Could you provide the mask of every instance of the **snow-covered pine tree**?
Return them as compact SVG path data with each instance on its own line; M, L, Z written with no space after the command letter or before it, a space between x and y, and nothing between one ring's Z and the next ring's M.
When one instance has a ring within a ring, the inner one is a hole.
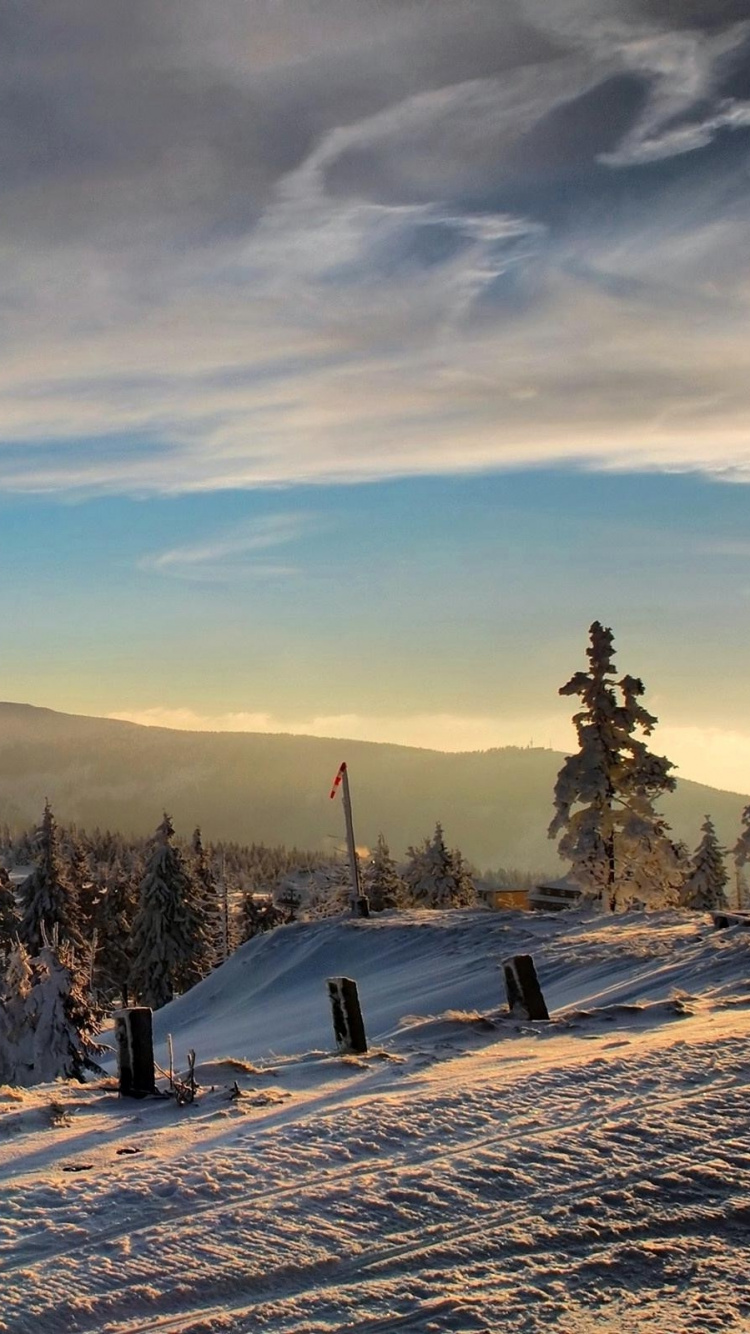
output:
M382 833L380 833L373 851L364 868L363 877L363 889L368 898L371 910L376 912L403 907L406 897L406 887L402 878L398 872L396 864L390 853L389 847Z
M551 838L560 836L559 852L572 863L572 873L586 895L599 898L613 911L622 897L633 897L632 886L637 882L641 897L655 906L674 894L680 878L679 858L664 820L653 808L654 799L675 787L671 762L650 752L642 736L650 736L657 721L640 702L644 689L641 680L627 675L616 680L612 631L595 621L590 628L589 671L578 671L559 691L561 695L579 696L583 707L573 717L580 749L566 759L558 775L554 796L555 814L548 831Z
M737 874L737 906L741 909L746 906L747 888L742 875L742 870L750 861L750 804L743 809L741 816L741 832L732 850Z
M0 951L0 1086L14 1084L16 1080L16 1048L9 1031L10 1027L9 1007L11 999L5 977L5 972L7 957L4 953Z
M682 902L686 907L699 911L708 911L726 908L728 904L725 889L728 882L728 876L724 860L725 849L721 847L711 818L706 816L702 828L702 837L691 861L691 868L682 891Z
M180 852L174 843L174 828L170 817L166 813L151 842L145 872L140 888L139 903L133 928L133 961L129 982L141 1003L158 1009L199 980L209 969L207 941L194 904L194 890Z
M451 908L467 906L476 900L473 883L465 873L462 862L457 874L456 854L448 850L445 843L442 825L438 821L433 835L416 848L410 847L403 877L410 897L416 907Z
M11 945L17 935L20 923L20 915L18 911L14 890L9 873L5 867L0 864L0 950Z
M71 901L75 906L76 923L80 934L86 942L90 942L93 929L93 895L95 883L90 862L89 850L83 837L73 827L60 830L59 851L64 879Z
M241 937L241 924L238 920L238 916L232 902L232 896L223 857L222 856L220 873L217 885L217 899L219 910L219 962L225 961L236 949Z
M78 928L75 897L65 878L59 853L56 823L49 802L46 802L41 826L37 832L34 870L21 885L19 895L22 915L18 934L31 955L37 955L43 946L45 933L49 940L57 930L60 940L80 949L84 943Z
M478 901L475 880L476 870L471 868L458 848L453 848L451 854L453 873L456 884L456 894L459 906L474 906Z
M275 928L284 922L284 912L275 905L270 895L258 895L251 888L243 897L240 913L240 922L241 938L243 943L257 935Z
M192 836L191 847L192 860L191 871L194 890L194 905L202 924L202 933L205 939L207 970L223 961L225 956L225 927L217 882L213 872L210 859L204 847L200 828L196 827Z
M657 816L644 820L640 829L635 819L628 825L628 836L617 838L618 883L616 905L622 909L630 907L674 907L679 903L688 869L688 860L680 844L672 842L669 828L664 820Z
M352 896L351 870L348 858L336 857L324 866L319 866L306 872L297 873L297 882L300 889L305 918L321 918L332 917L350 913ZM362 882L361 860L357 852L360 885Z
M26 1007L32 979L32 970L28 953L19 941L7 954L0 954L0 1083L26 1086L32 1081L33 1059L32 1030L27 1018Z
M119 857L115 856L111 864L99 873L96 893L93 903L92 929L96 931L97 943L94 965L94 984L98 994L111 1000L118 1000L126 1007L128 1003L128 984L132 961L132 947L131 930L136 911L137 890L132 873Z
M100 1017L80 983L70 947L66 944L44 942L37 958L32 961L33 980L26 1002L26 1012L32 1033L33 1068L31 1083L46 1083L60 1077L83 1080L85 1070L100 1071L94 1059L102 1049L94 1040L100 1025Z

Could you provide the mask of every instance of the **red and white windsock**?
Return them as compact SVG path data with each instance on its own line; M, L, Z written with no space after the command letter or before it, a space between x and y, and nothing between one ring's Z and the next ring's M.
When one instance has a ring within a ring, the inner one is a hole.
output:
M346 762L342 762L334 780L330 795L330 799L335 798L336 792L342 780L347 767Z

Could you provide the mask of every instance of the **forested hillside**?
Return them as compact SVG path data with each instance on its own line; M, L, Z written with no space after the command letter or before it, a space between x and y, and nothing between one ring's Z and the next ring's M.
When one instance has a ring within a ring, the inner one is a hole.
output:
M436 819L443 822L447 840L479 867L518 866L533 869L556 866L555 846L546 838L555 779L563 756L550 750L513 748L458 754L352 741L263 734L190 733L62 714L34 707L0 703L0 818L22 828L36 822L47 797L61 822L149 835L164 808L171 812L178 830L188 833L198 823L207 838L332 848L343 834L340 810L329 801L330 782L342 758L350 765L358 842L373 845L381 829L396 856L433 830ZM740 813L749 798L678 780L677 792L664 798L663 809L677 837L694 847L707 812L713 816L721 841L732 846L738 835Z

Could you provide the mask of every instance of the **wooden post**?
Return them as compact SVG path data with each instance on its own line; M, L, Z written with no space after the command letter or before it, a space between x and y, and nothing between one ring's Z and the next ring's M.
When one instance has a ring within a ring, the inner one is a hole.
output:
M119 1090L119 1095L140 1098L156 1092L151 1008L145 1007L134 1007L114 1012L115 1034L117 1046Z
M361 891L359 867L354 836L353 821L347 764L343 761L336 774L330 794L331 799L335 798L338 787L342 784L342 797L345 815L347 844L350 868L351 891L349 898L349 905L352 916L369 917L369 900Z
M332 1008L334 1034L338 1050L342 1054L367 1053L367 1042L356 982L347 977L327 978L327 985Z
M344 762L341 767L342 785L342 798L345 816L347 845L350 867L351 894L350 899L350 910L353 916L364 917L369 917L369 902L366 896L362 894L360 878L359 864L356 849L348 772L348 766Z
M528 955L519 955L505 961L503 966L508 1004L511 1014L534 1021L541 1020L549 1020L549 1013L539 983L532 957Z

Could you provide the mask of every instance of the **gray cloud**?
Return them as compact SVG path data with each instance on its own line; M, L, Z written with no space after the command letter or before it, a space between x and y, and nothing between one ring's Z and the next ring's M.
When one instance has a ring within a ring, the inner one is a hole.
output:
M160 6L153 0L59 0L55 6L32 2L0 14L0 206L4 223L0 237L0 481L19 489L103 488L141 492L399 475L575 458L592 466L699 467L743 477L750 467L748 403L750 36L743 5L592 0L432 0L306 0Z

